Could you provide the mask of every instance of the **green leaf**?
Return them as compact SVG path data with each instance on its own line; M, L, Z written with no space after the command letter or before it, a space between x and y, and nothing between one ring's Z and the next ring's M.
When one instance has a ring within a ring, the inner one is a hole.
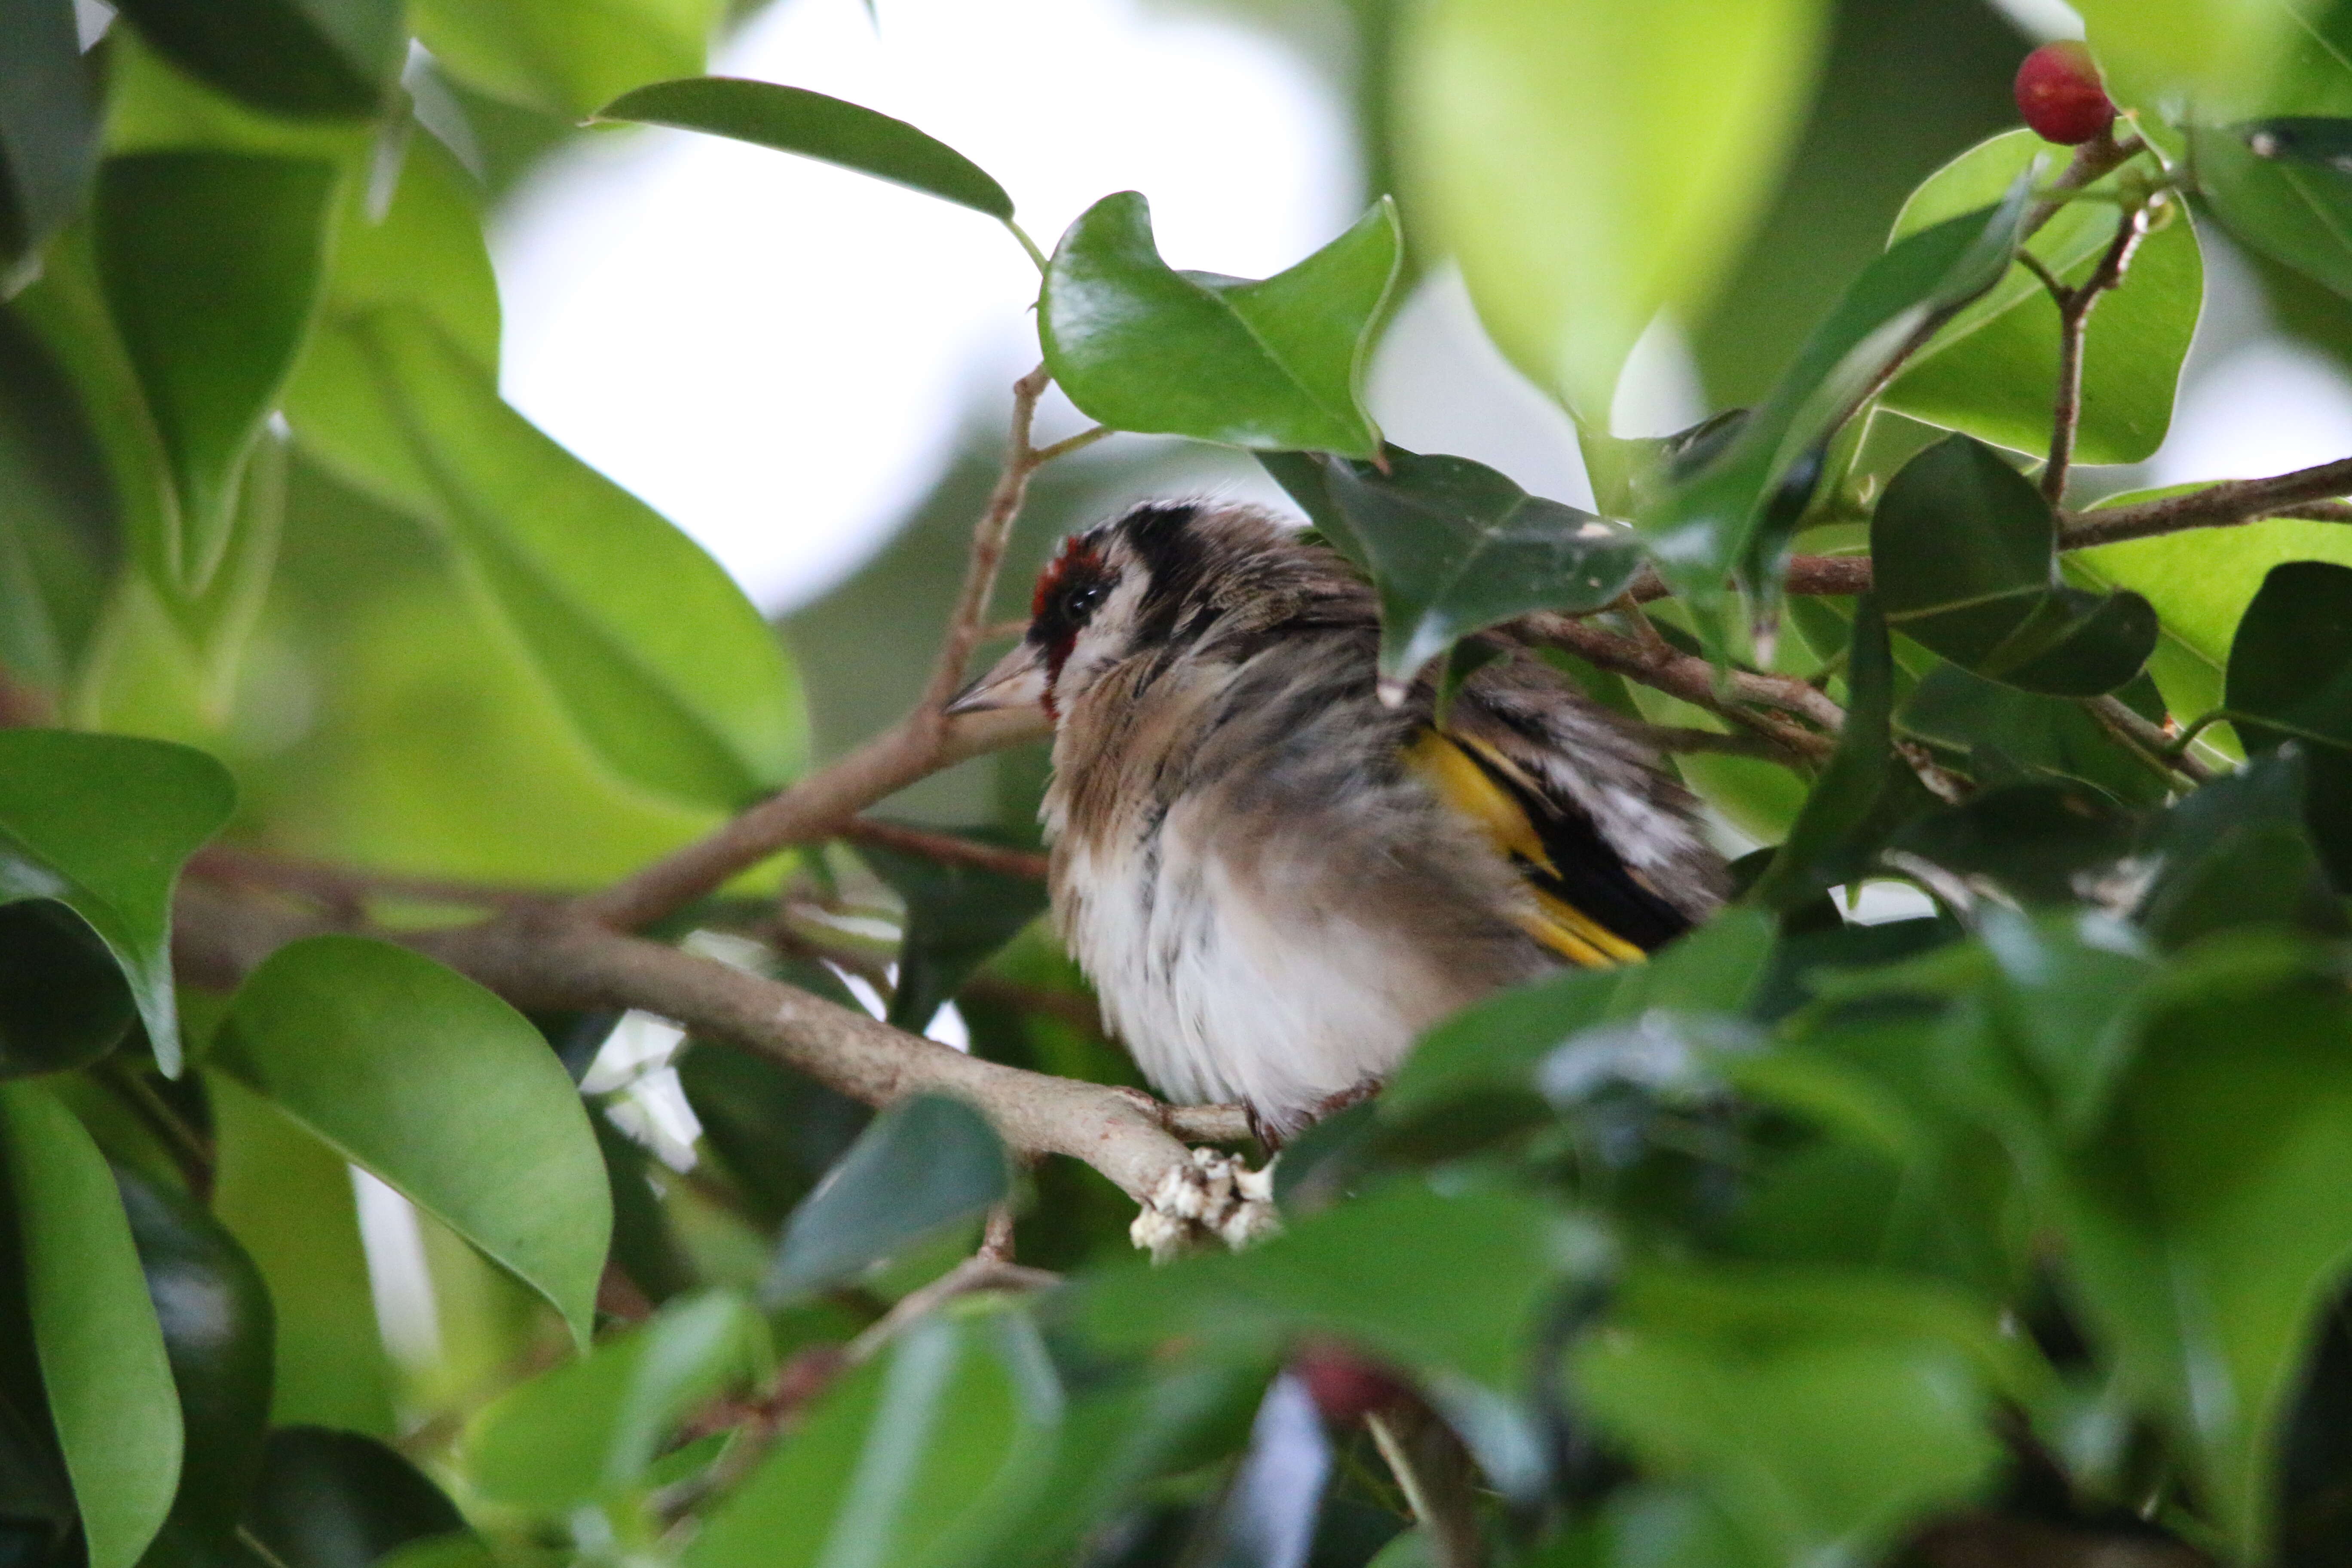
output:
M2234 983L2224 969L2148 1026L2107 1122L2069 1157L2055 1195L2075 1291L2116 1359L2123 1384L2157 1413L2198 1463L2213 1521L2248 1561L2263 1558L2275 1496L2278 1423L2314 1334L2315 1316L2341 1288L2352 1250L2352 1194L2341 1178L2352 1156L2352 1006L2336 978L2279 974L2276 960L2255 948ZM2260 1019L2260 1049L2247 1049L2248 1020Z
M1486 329L1520 370L1569 402L1584 423L1605 430L1612 391L1627 353L1662 309L1687 325L1701 319L1770 191L1796 132L1823 42L1829 8L1811 0L1666 0L1637 7L1559 5L1548 0L1451 0L1423 11L1401 44L1401 105L1408 195L1434 247L1457 258Z
M0 58L0 279L38 251L46 238L79 208L97 154L99 126L96 95L79 49L71 0L0 0L0 32L10 43ZM0 296L9 291L0 280Z
M1914 458L1889 484L1870 525L1875 595L1890 626L1977 674L2029 690L2084 698L2113 690L2137 676L2156 647L2158 626L2153 607L2125 589L2102 597L2065 585L2058 574L2055 515L2034 485L1983 444L1957 434Z
M588 7L565 0L415 0L411 24L442 68L462 82L499 98L572 118L586 116L629 89L649 82L697 75L704 67L706 42L728 12L720 0L605 0Z
M116 1168L115 1179L159 1324L186 1435L185 1454L164 1539L197 1550L223 1543L235 1531L244 1499L257 1473L270 1410L273 1328L270 1299L259 1273L231 1235L192 1196Z
M2074 459L2085 463L2138 462L2153 456L2168 428L2180 371L2200 312L2204 279L2200 250L2187 212L2175 201L2157 209L2156 227L2137 246L2123 287L2104 297L2090 318L2085 343ZM2020 266L1944 326L1910 363L1883 398L1887 407L2039 457L2049 451L2059 336L2056 306L2039 279ZM2050 149L2031 132L2018 129L1991 137L1942 167L1913 194L1895 224L1893 240L1999 200L2021 170ZM2078 199L2061 207L2025 246L2064 282L2078 286L2090 275L2116 233L2118 209L2098 199ZM2126 175L2118 172L2090 189L2112 195Z
M1711 648L1727 653L1732 637L1721 606L1725 585L1736 572L1761 617L1769 622L1780 599L1778 563L1818 479L1825 446L1899 360L1904 349L1996 284L2007 270L2022 230L2032 181L2021 175L1997 206L1946 221L1895 244L1854 279L1833 313L1812 332L1795 363L1729 442L1691 471L1681 474L1638 520L1660 573L1686 599Z
M2189 795L2155 824L2147 847L2159 871L2135 916L2161 946L2176 951L2214 932L2246 926L2302 929L2327 937L2346 934L2345 906L2331 888L2314 839L2324 830L2312 784L2313 761L2301 746L2281 745Z
M181 1468L184 1443L181 1413L163 1341L115 1181L99 1150L72 1113L43 1089L25 1083L0 1083L0 1135L22 1252L34 1341L51 1420L79 1506L90 1568L131 1568L170 1511Z
M2263 82L2298 20L2294 10L2253 0L2083 0L2076 7L2102 65L2116 77L2119 100L2136 107L2156 108L2159 98L2187 89L2208 101L2238 102Z
M656 124L719 135L826 162L939 197L1009 223L1013 214L1013 203L999 183L963 155L906 122L824 94L764 81L714 77L660 82L629 92L597 111L597 120Z
M406 31L401 0L124 0L121 9L161 54L200 79L263 111L297 116L369 118L382 110L404 56Z
M403 309L370 316L362 333L379 395L396 412L415 468L430 478L436 511L478 584L520 640L579 729L613 769L636 785L679 801L731 809L789 777L803 760L805 739L799 691L776 637L716 562L659 515L556 444L499 399L491 374L419 313Z
M1968 754L1971 772L1984 781L2016 776L2080 780L2130 805L2150 806L2161 805L2169 791L2166 781L2120 746L2078 702L2021 690L1983 679L1954 664L1938 660L1912 690L1897 713L1897 726L1906 735Z
M1011 1173L1003 1142L983 1117L959 1100L927 1094L907 1098L880 1114L792 1215L762 1291L770 1300L783 1300L854 1275L870 1265L976 1218L1011 1195Z
M0 731L0 905L27 899L52 900L73 910L105 944L129 982L159 1066L175 1076L182 1059L169 950L172 896L182 863L229 818L236 790L226 770L203 752L161 742L44 730Z
M515 1388L484 1409L469 1426L462 1450L466 1474L484 1496L545 1515L562 1517L575 1506L612 1496L639 1481L680 1420L726 1388L761 1374L768 1358L766 1327L745 1300L725 1292L713 1292L675 1300L648 1321L601 1343L586 1357L542 1373Z
M395 1430L390 1369L381 1341L349 1165L339 1153L226 1073L206 1070L203 1079L214 1125L215 1169L212 1210L243 1247L265 1279L274 1310L272 1426L318 1425L387 1437Z
M398 1548L464 1530L463 1518L437 1488L396 1451L359 1434L294 1426L276 1431L268 1439L261 1478L245 1510L245 1526L275 1562L288 1568L371 1568Z
M938 1011L974 973L1047 907L1046 889L1037 880L968 866L945 864L917 854L861 843L858 854L905 900L906 922L887 1022L912 1034L924 1032ZM1010 837L990 828L965 828L959 836L1013 847Z
M2137 820L2094 788L2074 782L2027 781L1985 788L1958 804L1912 820L1895 834L1889 846L1967 877L1983 877L2033 903L2065 903L2074 899L2077 878L2121 860L2135 848Z
M299 353L320 297L328 216L337 170L324 162L215 152L177 151L118 155L104 162L98 178L95 232L99 269L107 302L168 458L180 515L170 562L176 583L188 593L202 591L227 551L237 489L246 458Z
M61 1071L100 1059L119 1045L138 1017L133 996L121 968L91 927L64 904L35 898L0 905L0 1079Z
M1000 1498L1014 1491L1047 1457L1065 1398L1034 1323L1017 1309L931 1314L908 1327L884 1357L855 1371L706 1521L683 1556L688 1568L889 1568L954 1562Z
M1466 458L1415 454L1386 447L1387 469L1336 457L1324 459L1326 492L1372 574L1382 605L1381 672L1385 681L1404 684L1458 639L1537 608L1580 612L1600 608L1621 595L1643 563L1640 542L1630 531L1572 507L1528 494L1502 474Z
M873 1116L866 1107L773 1061L722 1041L698 1039L677 1059L679 1079L709 1147L743 1194L747 1206L763 1229L774 1229L854 1142ZM798 973L787 967L782 978L850 1006L859 1005L831 972L811 962Z
M0 495L7 498L0 506L0 665L37 686L61 692L73 679L96 624L121 547L121 520L105 456L70 380L16 311L0 309Z
M2352 120L2284 119L2193 130L2190 143L2196 183L2231 237L2344 296L2352 296L2352 178L2340 161L2352 147Z
M1863 1271L1744 1271L1651 1268L1633 1275L1610 1328L1585 1339L1572 1359L1580 1405L1660 1473L1696 1479L1767 1562L1871 1561L1923 1517L1965 1501L1991 1482L2002 1453L1990 1427L2000 1372L2018 1359L1998 1336L1993 1312L1937 1288Z
M263 1095L310 1131L410 1198L554 1306L582 1344L586 1341L611 1227L609 1190L593 1133L571 1081L535 1028L488 991L425 957L377 941L323 935L283 947L257 967L237 994L217 1037L210 1062Z
M2294 738L2333 747L2352 749L2352 567L2320 562L2295 562L2272 567L2246 612L2231 647L2225 699L2250 751L2267 752Z
M1378 430L1362 406L1359 391L1375 323L1399 271L1402 242L1393 204L1384 199L1344 235L1283 273L1258 282L1169 268L1155 247L1146 198L1130 191L1106 197L1074 222L1054 252L1040 300L1039 327L1047 368L1081 412L1118 430L1180 435L1245 447L1325 450L1369 459L1380 447Z

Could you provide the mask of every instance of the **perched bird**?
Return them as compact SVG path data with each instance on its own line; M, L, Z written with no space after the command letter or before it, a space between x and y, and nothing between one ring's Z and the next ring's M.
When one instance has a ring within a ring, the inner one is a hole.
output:
M1441 721L1429 679L1391 707L1376 692L1377 600L1346 560L1249 506L1155 500L1066 540L1038 581L1025 639L956 700L951 712L1041 703L1054 723L1053 775L1043 804L1057 928L1098 992L1107 1020L1158 1090L1178 1101L1242 1101L1271 1144L1380 1085L1425 1026L1482 995L1568 964L1597 966L1635 960L1680 933L1721 901L1726 871L1696 826L1693 800L1622 724L1522 647L1489 633L1498 655L1463 681Z

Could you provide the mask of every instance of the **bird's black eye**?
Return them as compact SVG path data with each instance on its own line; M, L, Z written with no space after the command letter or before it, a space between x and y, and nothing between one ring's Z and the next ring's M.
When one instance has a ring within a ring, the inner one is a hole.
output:
M1082 626L1100 605L1108 594L1108 584L1098 580L1084 583L1075 587L1065 601L1065 614L1070 622Z

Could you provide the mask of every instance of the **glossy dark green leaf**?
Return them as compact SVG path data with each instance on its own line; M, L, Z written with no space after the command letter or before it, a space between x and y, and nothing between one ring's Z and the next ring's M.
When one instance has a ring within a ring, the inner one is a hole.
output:
M320 1425L387 1438L394 1431L391 1372L380 1334L349 1167L341 1154L224 1072L206 1071L203 1079L214 1131L213 1212L236 1237L264 1277L273 1305L275 1331L272 1425Z
M1587 1338L1572 1359L1580 1403L1660 1473L1697 1481L1765 1561L1872 1560L1916 1521L1970 1499L1991 1482L2001 1454L1990 1425L2003 1371L2018 1359L1999 1336L1992 1310L1937 1288L1861 1271L1654 1269L1632 1278L1608 1331Z
M2296 562L2273 567L2240 624L2231 648L2224 697L2249 749L2267 752L2294 738L2333 748L2352 748L2352 568L2322 562Z
M0 1078L14 1078L83 1066L106 1055L124 1037L138 1016L132 994L115 959L87 922L64 905L46 900L26 900L0 905Z
M2083 368L2074 460L2088 463L2137 462L2153 456L2168 428L2177 384L2202 304L2203 269L2195 230L2176 203L2163 209L2131 259L2126 286L2104 298L2089 321ZM2021 266L1943 326L1885 394L1885 406L2039 457L2049 450L2059 335L2055 304L2040 280ZM1894 226L1895 239L1999 198L2022 168L2050 149L2032 132L2020 128L1991 137L1942 167L1912 195ZM2086 279L2116 234L2118 208L2092 198L2063 205L2025 245L2055 276L2075 287ZM2091 188L2112 196L2122 179L2141 177L2137 169L2111 175Z
M520 638L584 737L622 776L661 795L730 809L789 777L801 763L806 741L798 687L774 634L714 560L659 515L552 441L499 399L492 374L420 312L401 309L368 317L363 337L380 395L397 415L414 465L431 479L436 521L447 530L477 584Z
M1643 563L1640 542L1629 530L1570 506L1529 495L1502 474L1466 458L1412 453L1391 446L1384 452L1388 470L1339 457L1323 458L1326 494L1371 572L1382 607L1381 674L1390 682L1406 682L1458 639L1530 610L1580 611L1598 609L1621 595Z
M709 77L656 83L629 92L596 111L599 120L656 124L719 135L834 163L950 201L1002 220L1011 220L1014 205L1000 184L962 154L902 121L822 93L758 80Z
M97 621L116 558L121 553L120 517L106 460L71 382L17 312L0 308L0 665L37 686L61 692L73 678Z
M492 994L426 958L383 942L322 935L279 949L247 979L221 1027L211 1060L446 1225L556 1308L581 1343L586 1341L611 1229L610 1197L593 1134L572 1083L534 1027Z
M226 823L234 804L234 786L226 770L203 752L164 742L58 731L0 731L0 903L47 899L70 908L103 942L129 982L157 1059L168 1074L177 1074L181 1055L169 952L171 899L182 862Z
M2198 1465L2212 1517L2238 1553L2263 1558L2273 1508L2277 1426L2313 1335L2314 1316L2340 1287L2352 1247L2352 1194L2340 1176L2352 1156L2352 1005L2336 979L2281 973L2276 957L2247 949L2239 976L2209 971L2196 989L2148 1026L2106 1123L2072 1155L2055 1194L2077 1290L2099 1335L2113 1347L2122 1382L2156 1412ZM2248 1020L2260 1019L2260 1049L2248 1049Z
M1972 773L1985 782L2011 775L2080 780L2130 805L2160 805L2168 793L2167 781L2129 753L2077 702L2023 690L1984 679L1951 663L1938 661L1913 689L1897 714L1897 725L1906 735L1969 755Z
M813 1568L854 1560L873 1568L903 1568L957 1560L955 1551L1048 1456L1066 1397L1035 1327L1024 1311L1001 1309L932 1315L909 1325L882 1358L856 1370L709 1516L685 1552L686 1568Z
M2352 296L2352 170L2344 160L2352 151L2352 120L2283 119L2196 130L2190 141L2196 184L2232 237L2344 296Z
M1156 251L1146 199L1131 191L1104 198L1074 223L1055 248L1040 301L1039 327L1046 364L1071 401L1090 416L1120 430L1182 435L1245 447L1328 451L1368 459L1380 450L1379 432L1361 405L1359 390L1372 330L1399 270L1402 243L1393 205L1385 199L1335 241L1281 274L1255 281L1170 268Z
M414 0L410 18L419 38L451 77L493 96L576 120L639 85L696 75L703 69L707 42L728 13L719 0L604 0L591 7L565 0Z
M125 0L121 9L156 49L182 68L258 110L286 115L366 118L380 112L404 56L404 11L398 0Z
M2125 589L2102 597L2063 584L2058 574L2055 516L2034 485L1982 443L1956 434L1913 458L1889 484L1870 525L1875 595L1890 626L1979 675L2027 689L2064 696L2092 696L2116 689L2138 673L2156 647L2159 625L2147 600Z
M99 125L97 97L79 49L71 0L0 0L0 35L10 42L0 57L0 269L12 269L38 250L44 240L79 207L97 154Z
M1711 647L1727 649L1731 634L1721 612L1723 592L1735 573L1768 620L1778 602L1778 562L1811 490L1823 447L1898 361L1904 349L1995 285L2009 268L2022 229L2032 182L2021 176L1998 205L1945 221L1894 245L1854 280L1832 315L1810 336L1797 360L1731 441L1691 473L1678 475L1659 501L1638 519L1660 573L1694 605Z
M246 1530L285 1568L370 1568L387 1554L404 1545L464 1530L464 1520L440 1489L394 1450L359 1434L297 1425L273 1431L267 1441L259 1481L244 1511Z
M257 1475L271 1404L273 1324L270 1300L260 1274L230 1234L190 1195L117 1168L115 1177L165 1347L185 1431L184 1458L167 1530L192 1547L217 1546L234 1531L249 1489Z
M905 901L906 918L896 984L887 1020L894 1026L918 1034L927 1029L939 1008L991 957L1047 907L1046 889L1038 880L967 866L946 865L928 858L870 845L860 845L859 855ZM1010 837L992 828L961 829L962 837L1014 847Z
M98 178L95 228L98 263L107 303L167 454L180 515L172 565L180 586L192 594L205 586L227 550L237 487L247 453L298 356L320 298L336 169L323 162L208 151L125 153L106 160Z
M0 1083L0 1140L15 1199L32 1331L49 1414L81 1517L90 1568L130 1568L160 1528L172 1506L184 1451L181 1415L164 1342L113 1176L89 1133L57 1098L33 1084Z
M845 1278L954 1226L969 1223L1011 1195L1011 1171L1003 1142L985 1119L961 1100L929 1094L909 1097L879 1114L792 1215L762 1290L772 1300L786 1300Z
M1837 746L1772 861L1747 897L1766 909L1793 910L1828 888L1855 881L1869 868L1879 847L1897 826L1933 806L1935 801L1906 762L1894 752L1892 725L1895 671L1885 625L1874 599L1864 596L1855 621L1848 668L1849 690L1845 718Z
M559 1519L579 1504L607 1498L639 1482L678 1422L718 1394L763 1373L768 1357L766 1328L746 1300L724 1291L677 1299L649 1320L604 1342L584 1358L551 1370L512 1389L478 1414L469 1425L463 1449L464 1472L484 1497Z

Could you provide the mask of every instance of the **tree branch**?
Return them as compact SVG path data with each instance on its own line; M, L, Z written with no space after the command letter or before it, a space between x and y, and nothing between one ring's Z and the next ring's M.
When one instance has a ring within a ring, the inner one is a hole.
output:
M2352 491L2352 458L2265 479L2221 482L2183 494L2139 503L2067 514L2060 539L2061 549L2080 549L2200 528L2226 527L2310 508L2310 503L2333 500ZM2326 521L2352 521L2352 516L2328 509L2324 514Z
M1788 758L1820 759L1833 748L1833 735L1843 723L1843 710L1822 692L1795 679L1734 670L1728 673L1728 693L1718 693L1715 668L1705 658L1681 653L1662 641L1655 649L1564 615L1539 613L1521 617L1516 625L1532 639L1573 652L1591 663L1732 720L1779 746ZM1825 735L1755 710L1760 707L1801 716L1829 732Z
M2119 285L2137 247L2149 230L2149 207L2137 202L2122 212L2115 237L2083 285L2055 294L2060 320L2059 359L2053 406L2052 443L2041 482L2042 494L2055 508L2063 500L2079 426L2083 370L2089 317L2103 295ZM2052 274L2042 272L2045 286L2056 281Z

